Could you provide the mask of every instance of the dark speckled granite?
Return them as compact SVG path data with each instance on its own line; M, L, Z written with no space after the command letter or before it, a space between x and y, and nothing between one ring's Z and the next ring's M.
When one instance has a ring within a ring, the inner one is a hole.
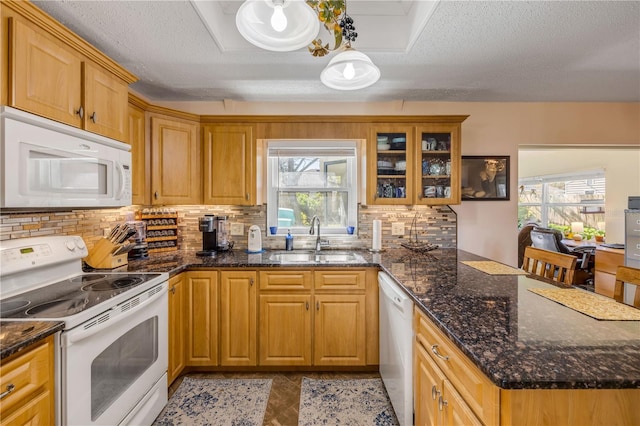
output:
M379 253L357 252L363 257L363 262L316 265L312 266L378 266L391 274L440 329L498 386L508 389L533 388L640 388L640 321L598 321L527 291L527 287L545 287L551 284L525 276L489 275L461 263L462 260L487 260L481 257L456 249L439 249L422 255L402 248ZM283 265L269 261L270 252L254 255L233 251L212 259L199 258L192 252L180 251L154 255L147 260L130 262L128 270L177 273L185 269L208 267L253 267L302 266L306 265Z
M0 321L0 359L3 359L52 334L62 330L64 323L57 321Z

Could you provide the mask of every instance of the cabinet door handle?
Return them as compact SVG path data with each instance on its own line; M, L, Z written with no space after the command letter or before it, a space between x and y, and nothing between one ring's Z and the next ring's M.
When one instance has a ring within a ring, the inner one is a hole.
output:
M176 289L174 285L170 290L172 294L175 294Z
M252 278L250 278L249 282L251 287L252 285L253 287L254 281L254 279Z
M155 199L158 199L158 191L155 191L154 194Z
M309 308L309 302L306 302L306 309L308 312Z
M251 200L250 199L250 195L251 194L247 193L245 195L247 201Z
M316 307L317 311L319 311L320 305L319 306L319 301L316 302Z
M75 111L76 114L82 119L84 115L84 110L82 106L80 106L78 110Z
M89 118L90 118L93 123L96 123L97 115L98 114L94 111Z
M0 394L0 399L2 399L10 394L15 389L15 385L11 383L12 384L7 385L6 389L8 389Z
M447 399L446 401L442 396L439 396L438 401L438 407L439 411L443 411L444 407L448 405Z
M432 390L431 395L433 400L436 400L440 393L437 389L437 387L435 384L432 386Z
M439 346L437 344L433 344L431 347L432 352L439 358L443 360L448 361L449 360L449 356L445 356L441 354L440 353L438 349Z

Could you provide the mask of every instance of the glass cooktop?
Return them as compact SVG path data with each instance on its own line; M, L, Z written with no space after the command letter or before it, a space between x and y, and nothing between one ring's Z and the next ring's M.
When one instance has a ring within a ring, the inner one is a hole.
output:
M152 274L112 273L108 274L94 273L87 273L70 278L11 297L0 301L0 319L43 319L62 318L76 314L105 302L144 283L157 278L162 274Z

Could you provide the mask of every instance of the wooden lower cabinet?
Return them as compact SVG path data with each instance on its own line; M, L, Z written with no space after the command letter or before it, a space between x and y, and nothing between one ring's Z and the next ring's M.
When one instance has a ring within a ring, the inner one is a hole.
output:
M276 365L285 366L308 366L312 364L311 308L311 294L265 294L260 296L260 347L259 364L267 366Z
M169 347L168 356L168 384L171 384L180 374L185 366L185 345L186 336L184 320L185 318L185 279L186 274L178 274L169 280L168 334L168 343Z
M322 365L326 366L337 365L366 365L365 307L365 294L324 295L314 295L315 306L314 325L314 365Z
M220 278L220 366L255 366L257 358L256 347L256 326L257 318L256 314L257 294L257 271L220 271Z
M415 376L415 424L432 426L439 425L480 425L484 424L477 418L461 396L435 363L424 347L420 342L416 342L414 352Z
M186 312L187 340L185 359L186 365L195 366L218 366L218 273L214 271L188 271L186 275Z
M2 366L0 378L0 388L4 393L11 387L12 391L0 400L0 425L39 425L55 424L54 394L54 348L53 335L40 342L2 361Z
M272 366L375 366L378 362L378 309L377 270L373 268L357 268L342 270L327 268L296 269L292 268L271 268L267 270L233 269L188 271L171 278L169 304L169 382L173 381L185 367Z
M493 384L446 336L439 331L423 313L416 309L414 316L414 329L416 336L414 347L414 408L416 425L444 425L561 426L584 425L640 425L640 411L637 407L640 400L640 389L502 389Z
M279 366L363 366L377 364L378 341L377 283L375 270L318 268L313 270L279 270L260 271L260 301L259 364ZM375 352L375 356L368 355Z

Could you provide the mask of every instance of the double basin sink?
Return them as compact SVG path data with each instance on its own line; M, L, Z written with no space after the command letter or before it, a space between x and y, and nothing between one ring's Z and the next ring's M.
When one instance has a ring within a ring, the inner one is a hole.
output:
M284 251L282 252L275 252L269 256L269 260L274 262L287 263L319 263L323 264L330 263L355 263L364 262L364 258L360 255L356 253L347 251Z

